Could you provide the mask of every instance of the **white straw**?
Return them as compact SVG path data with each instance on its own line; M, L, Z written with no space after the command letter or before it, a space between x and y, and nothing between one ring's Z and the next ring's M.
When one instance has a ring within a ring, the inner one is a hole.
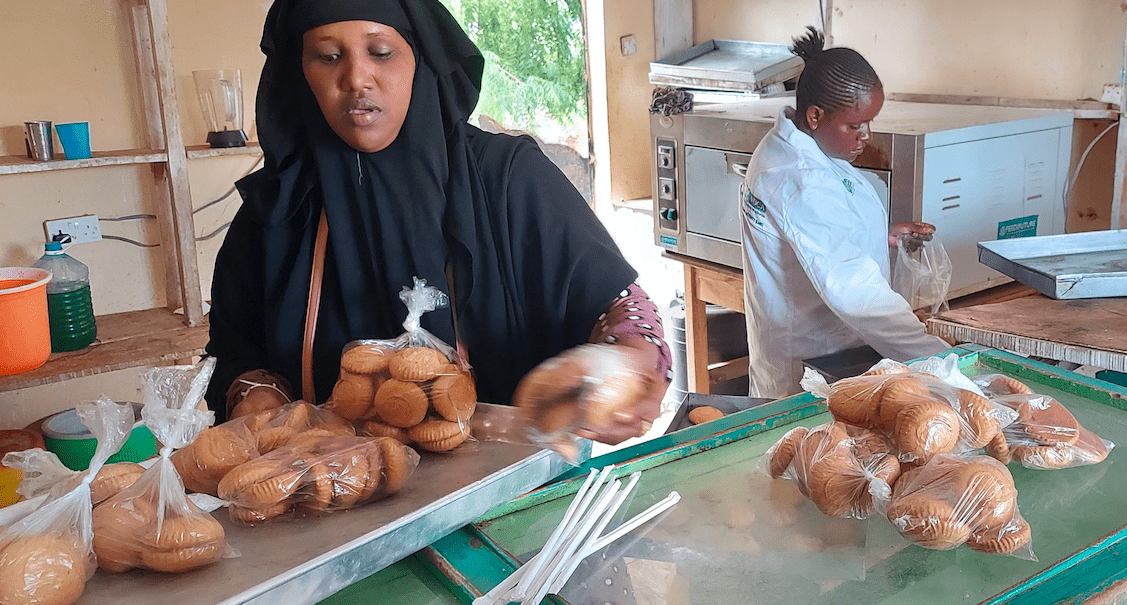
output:
M631 475L630 482L616 496L602 516L598 524L583 543L564 565L562 571L552 581L548 593L557 594L563 587L582 561L590 555L589 547L602 533L606 526L615 515L629 495L631 495L641 475L639 471Z
M587 513L583 515L582 521L561 546L558 555L553 558L553 564L546 569L532 584L538 587L533 599L524 601L525 605L538 605L547 593L554 577L565 565L587 537L592 528L615 497L621 484L616 478L610 485L599 494L598 498Z
M522 600L526 594L533 590L531 586L532 580L538 573L547 558L551 556L562 534L569 530L576 515L577 510L586 506L587 494L594 494L590 488L594 482L601 484L611 467L607 466L601 472L591 469L587 478L580 487L560 522L549 537L541 551L525 565L531 565L531 569L519 581L510 597L514 600Z
M680 500L679 492L673 491L664 499L617 528L608 534L594 542L588 550L588 555L605 547L673 506Z

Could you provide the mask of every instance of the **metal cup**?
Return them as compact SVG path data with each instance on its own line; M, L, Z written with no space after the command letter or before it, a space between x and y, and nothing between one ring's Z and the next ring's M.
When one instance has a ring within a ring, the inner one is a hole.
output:
M30 121L25 123L26 139L27 150L29 158L39 161L49 161L53 159L54 153L53 148L52 125L51 121Z

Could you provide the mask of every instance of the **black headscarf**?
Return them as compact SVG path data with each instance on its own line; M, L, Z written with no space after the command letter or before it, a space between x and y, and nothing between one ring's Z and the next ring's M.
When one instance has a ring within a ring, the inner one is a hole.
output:
M216 376L223 388L241 371L265 363L297 385L301 382L300 353L316 225L323 207L330 227L314 358L318 402L326 400L338 374L341 346L356 338L392 338L402 333L406 309L397 296L416 276L450 294L446 266L453 270L459 333L469 352L482 401L507 402L520 377L541 360L585 340L599 313L606 310L616 294L636 276L591 213L568 212L578 194L561 191L559 171L546 172L536 160L533 173L510 180L513 163L527 161L529 140L485 135L466 122L477 102L484 62L480 53L439 0L275 0L268 14L260 47L267 56L257 95L257 126L266 166L237 183L245 202L217 258L210 352L221 357ZM346 20L366 20L393 26L409 43L417 60L411 102L399 136L382 151L367 154L351 148L330 129L304 77L301 65L302 34L315 26ZM262 294L249 293L250 301L262 300L265 335L244 335L265 350L265 362L250 354L223 367L222 350L239 347L224 330L237 329L238 317L216 317L225 298L237 297L237 277L221 276L227 262L240 263L236 232L261 228L261 249L244 250L262 266ZM457 342L450 307L423 314L422 326L452 346ZM530 232L545 250L523 251ZM563 218L543 216L554 205L563 211ZM527 284L533 265L538 283Z

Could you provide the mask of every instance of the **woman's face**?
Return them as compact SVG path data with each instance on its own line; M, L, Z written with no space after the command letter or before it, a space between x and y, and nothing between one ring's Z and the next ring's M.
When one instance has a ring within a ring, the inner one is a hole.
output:
M855 106L828 114L815 105L807 109L808 132L815 140L820 148L827 156L851 162L861 154L871 137L871 122L883 107L884 97L882 88L876 88L861 96Z
M329 126L346 143L359 151L374 152L384 149L395 140L404 122L410 103L416 62L410 45L393 27L369 21L345 21L323 25L307 31L303 37L302 67L306 79Z

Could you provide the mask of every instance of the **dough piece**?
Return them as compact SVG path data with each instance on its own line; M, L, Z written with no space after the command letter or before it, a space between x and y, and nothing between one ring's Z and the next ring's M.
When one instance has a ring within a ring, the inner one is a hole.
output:
M949 405L935 401L915 405L904 410L897 416L894 428L894 440L900 450L902 460L927 462L934 455L952 451L957 443L960 432L960 423L958 415Z
M860 427L871 428L875 425L878 406L889 380L881 376L858 376L837 381L831 387L827 401L828 409L836 420Z
M166 516L158 529L155 519L142 539L144 544L156 550L172 550L187 547L222 543L224 536L224 531L221 525L207 513L198 515Z
M1013 458L1007 439L1003 431L999 431L985 447L986 453L1003 464L1008 464Z
M688 420L695 425L703 424L723 417L725 415L718 409L711 406L700 406L688 411Z
M181 573L202 567L218 561L222 556L223 542L216 542L163 550L142 550L141 555L141 564L146 568L158 571L172 573Z
M927 548L942 550L953 548L965 542L970 537L970 529L966 525L957 521L954 509L946 502L924 493L917 493L907 497L893 500L888 509L888 518L898 529L902 535Z
M1041 445L1075 444L1079 438L1079 423L1071 413L1059 401L1047 396L1037 395L1017 405L1018 418L1015 425L1021 428L1028 437Z
M425 418L429 404L426 394L417 383L395 379L390 379L381 386L375 395L375 406L380 417L388 424L402 428L409 428L419 423Z
M90 486L92 504L96 505L119 493L131 485L145 473L145 467L132 462L120 462L116 463L106 464L99 470Z
M318 463L310 466L305 473L303 480L305 484L300 495L300 507L315 514L328 510L333 500L333 479L330 469L324 464Z
M880 399L875 428L885 431L894 431L896 418L903 411L923 403L937 402L928 383L920 374L905 376L898 376L888 379L888 383Z
M430 387L430 401L435 411L447 420L454 422L464 422L471 418L476 408L477 398L475 383L471 376L460 372L438 376Z
M436 419L432 420L426 420L408 430L408 435L421 448L434 452L445 452L453 449L464 442L469 436L468 426L455 422Z
M993 414L989 401L983 397L969 390L958 389L958 413L964 424L961 438L964 444L971 449L983 447L989 443L999 431L998 421Z
M367 344L362 344L349 349L342 354L340 366L342 370L354 374L373 375L387 370L391 357L395 354L394 350L377 345Z
M231 520L241 525L248 526L253 526L281 516L289 512L292 507L291 503L287 500L272 506L261 508L248 508L236 505L231 505L228 507Z
M325 407L345 420L353 421L368 413L373 404L375 389L372 378L367 375L357 374L342 370L341 375L334 387L330 398Z
M1075 446L1067 444L1058 444L1054 445L1013 445L1011 449L1013 458L1020 462L1025 467L1034 469L1047 470L1066 468L1073 465L1074 457L1073 451Z
M19 536L6 543L0 551L0 603L7 605L69 605L81 596L86 583L89 560L86 554L74 541L50 535Z
M993 554L1012 554L1022 547L1030 543L1031 539L1031 528L1021 517L1015 517L1010 522L978 532L972 534L967 541L967 546L973 550Z
M386 438L380 438L380 451L382 456L384 477L383 478L384 490L386 494L393 494L402 489L413 470L408 454L411 450L402 444L392 439Z
M366 450L376 448L376 444L361 443L335 455L332 460L326 462L332 481L332 506L333 510L351 508L360 503L365 492L370 472L368 456Z
M449 364L449 359L440 351L426 347L410 347L399 351L391 358L388 368L393 378L403 381L414 382L423 382L435 378L439 372Z

